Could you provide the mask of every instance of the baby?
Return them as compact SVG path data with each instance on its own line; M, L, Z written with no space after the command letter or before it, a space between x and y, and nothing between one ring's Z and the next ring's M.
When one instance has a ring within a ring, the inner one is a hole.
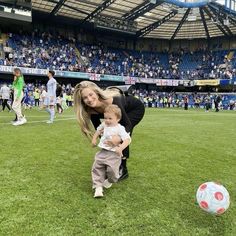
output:
M92 145L96 147L97 139L100 135L101 137L100 141L98 145L101 149L95 156L95 160L93 164L92 170L92 174L93 188L95 191L94 198L103 197L103 187L108 188L112 187L112 183L117 182L119 177L119 169L121 162L122 155L122 151L129 145L131 141L131 137L125 130L124 126L120 125L119 122L122 116L120 108L116 105L110 105L105 108L104 115L104 121L97 129L93 137L92 141ZM113 135L119 136L122 142L116 146L110 146L107 141L111 140Z

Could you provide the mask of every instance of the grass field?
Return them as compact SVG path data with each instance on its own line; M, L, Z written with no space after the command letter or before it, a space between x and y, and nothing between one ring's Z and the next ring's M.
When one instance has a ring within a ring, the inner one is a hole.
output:
M29 123L20 127L14 127L8 123L13 118L13 114L5 112L0 114L0 235L94 235L125 235L129 236L136 235L213 235L217 236L226 235L236 235L236 211L235 207L236 191L236 112L224 111L218 113L212 112L206 113L202 110L148 109L142 122L135 130L131 147L131 157L128 163L130 176L127 180L114 185L111 189L106 190L104 199L94 199L91 187L91 180L90 171L96 149L91 148L90 143L81 135L72 110L68 110L61 116L57 116L55 123L51 126L45 123L48 117L46 112L31 110L25 112ZM229 210L223 215L218 217L210 215L202 211L195 203L195 195L197 188L201 183L212 180L218 181L225 185L231 196L231 204Z

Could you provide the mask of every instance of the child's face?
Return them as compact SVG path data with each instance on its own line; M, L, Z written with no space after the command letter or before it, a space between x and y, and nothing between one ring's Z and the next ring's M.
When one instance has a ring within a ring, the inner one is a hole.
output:
M18 77L21 75L19 71L13 71L13 75L17 76Z
M116 126L118 124L119 120L115 114L111 112L108 113L107 111L105 114L104 112L104 121L107 126Z

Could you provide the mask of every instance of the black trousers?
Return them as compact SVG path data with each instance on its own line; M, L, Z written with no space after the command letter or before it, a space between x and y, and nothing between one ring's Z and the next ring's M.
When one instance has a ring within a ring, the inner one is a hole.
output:
M2 104L2 108L3 112L5 109L6 106L10 112L11 109L8 103L8 99L3 99Z
M184 109L187 110L188 110L188 103L184 103Z
M219 103L217 102L215 102L215 106L216 112L219 112Z
M35 99L35 106L39 106L39 99Z
M211 104L210 103L206 103L205 106L207 111L211 108Z
M130 132L130 136L132 135L133 129L142 119L144 115L145 111L145 108L142 102L140 100L140 106L136 107L137 108L130 111L126 112L128 117L129 118L132 125L132 130ZM125 158L129 158L129 146L123 150L123 155Z

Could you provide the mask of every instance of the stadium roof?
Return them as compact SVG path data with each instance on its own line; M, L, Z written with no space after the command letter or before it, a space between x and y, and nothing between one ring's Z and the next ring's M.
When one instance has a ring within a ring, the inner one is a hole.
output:
M236 14L235 10L236 4L234 0L228 0L234 3L234 7L230 7L220 4L223 1L189 0L180 1L174 0L169 0L165 1L159 0L32 0L32 6L33 10L42 11L54 16L60 16L67 17L79 20L80 24L88 22L94 23L98 22L97 27L101 23L101 19L106 21L106 28L117 29L120 27L120 31L127 31L127 28L119 22L133 22L132 29L137 37L142 37L168 39L172 40L177 39L184 39L207 38L223 36L232 36L236 35ZM113 26L108 22L114 22ZM116 27L117 23L119 23L119 27Z

